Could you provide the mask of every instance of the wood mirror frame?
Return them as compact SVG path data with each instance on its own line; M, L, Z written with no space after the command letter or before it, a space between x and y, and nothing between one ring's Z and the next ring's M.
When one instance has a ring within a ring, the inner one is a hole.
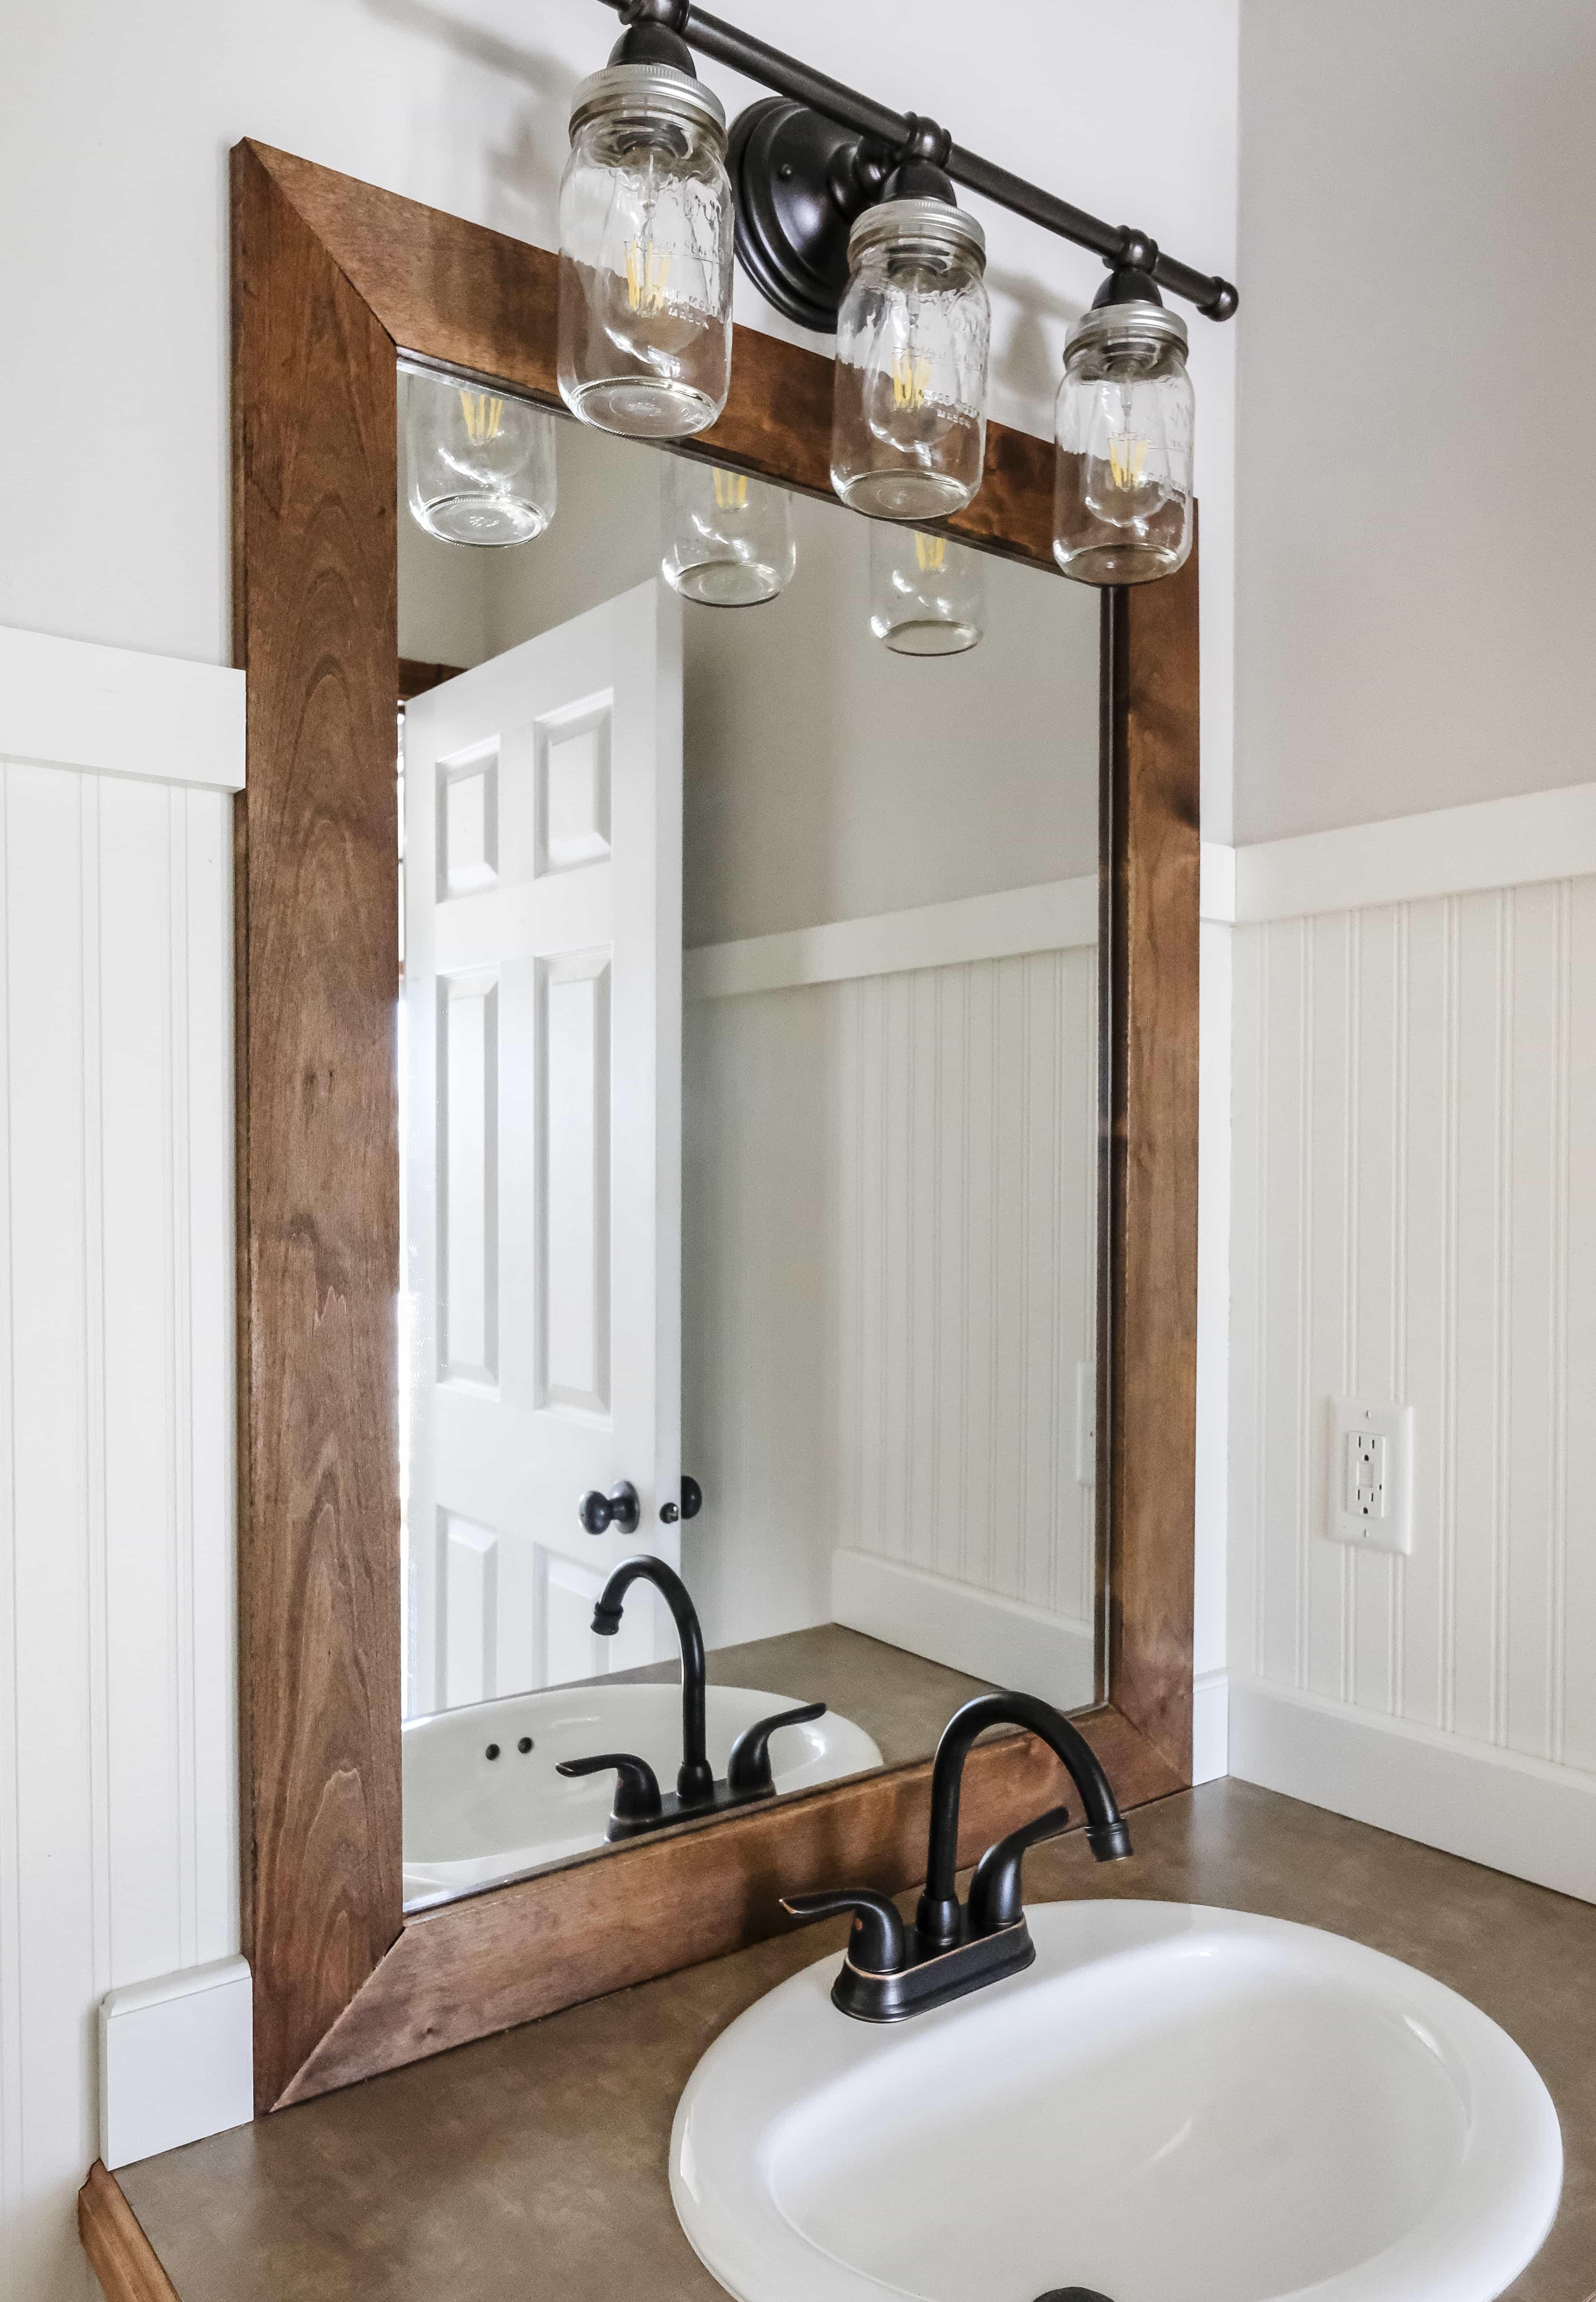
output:
M254 1973L256 2099L262 2113L750 1942L781 1924L776 1895L855 1878L906 1886L922 1876L929 1761L867 1776L403 1918L401 1901L399 1573L395 1330L399 1172L396 1081L397 354L492 377L555 406L556 256L250 141L232 154L233 626L236 663L248 672L248 777L236 816L239 1542L244 1949ZM1081 1722L1128 1809L1190 1780L1195 1413L1198 853L1197 578L1196 552L1176 577L1102 599L1102 1120L1098 1516L1105 1578L1108 1703ZM681 449L829 499L831 360L740 327L724 416ZM1052 445L993 424L982 491L950 529L970 542L1052 572ZM1029 1735L977 1746L966 1773L960 1859L1060 1796L1057 1761Z

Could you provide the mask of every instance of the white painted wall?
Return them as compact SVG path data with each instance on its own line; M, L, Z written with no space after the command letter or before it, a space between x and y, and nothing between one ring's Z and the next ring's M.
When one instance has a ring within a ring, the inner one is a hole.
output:
M0 633L0 2291L8 2302L75 2302L92 2289L73 2227L73 2196L98 2146L96 2008L99 1995L238 1951L231 1353L231 798L242 772L242 676L212 668L150 663L110 651Z
M1593 772L1589 717L1576 678L1596 628L1596 462L1575 445L1596 347L1596 312L1589 297L1591 91L1596 84L1596 13L1586 0L1314 1L1243 0L1241 40L1240 396L1237 839L1246 843L1575 783Z
M269 9L165 0L122 10L96 0L23 11L8 29L6 133L0 139L0 297L13 341L32 349L0 373L0 498L8 507L0 621L221 662L228 653L226 147L248 134L455 213L551 247L571 88L606 55L616 22L590 0L281 0ZM1109 12L996 0L976 19L955 0L923 0L911 14L838 0L809 0L798 27L784 0L735 0L736 21L844 79L949 122L964 142L1105 216L1142 223L1180 256L1234 276L1237 0L1127 0ZM993 413L1046 434L1064 330L1102 278L1096 260L975 201L988 231L995 315ZM1193 320L1204 533L1205 725L1211 834L1228 836L1234 330ZM759 92L709 64L703 72L734 113ZM738 316L780 332L781 326L738 275Z
M1241 338L1237 809L1236 986L1231 1599L1234 1770L1596 1899L1596 1589L1591 1564L1593 1259L1596 789L1582 665L1596 618L1592 459L1569 446L1569 380L1590 368L1596 320L1567 282L1585 277L1593 212L1587 127L1596 21L1584 0L1280 5L1244 0L1239 257L1250 316ZM1411 1558L1356 1557L1321 1535L1331 1393L1415 1405L1418 1480Z

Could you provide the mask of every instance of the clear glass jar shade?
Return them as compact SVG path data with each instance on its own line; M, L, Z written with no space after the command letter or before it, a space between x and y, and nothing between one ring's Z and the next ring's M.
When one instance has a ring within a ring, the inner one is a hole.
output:
M1087 343L1068 353L1055 411L1054 556L1063 570L1076 578L1104 585L1131 584L1162 577L1179 569L1189 553L1192 534L1194 397L1181 348L1167 341L1116 349Z
M739 607L763 603L785 590L796 568L796 550L787 492L742 474L672 456L665 491L666 525L661 570L674 589L691 601L711 606Z
M890 651L921 658L962 652L979 643L986 626L986 583L983 556L945 538L880 521L871 532L871 629Z
M943 517L966 505L979 490L984 465L990 313L979 258L906 233L899 241L867 245L854 265L838 319L834 396L832 477L836 491L849 507L877 517L909 521Z
M723 134L704 121L651 108L644 96L634 105L588 118L575 128L560 194L559 379L562 396L575 416L599 428L634 437L661 439L694 433L712 424L725 405L730 376L733 212Z
M411 373L405 378L408 500L412 515L425 531L449 542L491 548L523 543L544 532L558 506L555 420L550 413L522 401L438 376Z

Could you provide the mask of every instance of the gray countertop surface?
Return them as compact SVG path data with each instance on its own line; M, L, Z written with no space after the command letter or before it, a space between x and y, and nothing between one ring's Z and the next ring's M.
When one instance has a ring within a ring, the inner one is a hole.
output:
M183 2302L502 2302L522 2293L560 2302L709 2302L720 2292L682 2238L669 2200L666 2153L675 2103L699 2055L738 2012L786 1975L843 1941L841 1924L778 1939L586 2004L120 2172L118 2179ZM1512 2302L1596 2302L1596 1909L1267 1792L1221 1780L1137 1813L1133 1859L1099 1869L1078 1836L1034 1851L1026 1862L1029 1900L1106 1894L1211 1903L1311 1923L1349 1936L1421 1968L1474 2000L1516 2038L1545 2077L1562 2121L1567 2167L1560 2217L1541 2254L1508 2291Z

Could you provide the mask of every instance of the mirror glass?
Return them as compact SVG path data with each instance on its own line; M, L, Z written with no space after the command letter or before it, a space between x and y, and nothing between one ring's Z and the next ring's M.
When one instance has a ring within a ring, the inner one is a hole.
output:
M1079 1709L1098 1699L1101 1665L1094 1441L1097 1239L1097 600L1084 586L409 371L402 374L399 548L404 1292L399 1307L404 1567L404 1847L408 1909L871 1769L925 1760L958 1702L995 1683Z

